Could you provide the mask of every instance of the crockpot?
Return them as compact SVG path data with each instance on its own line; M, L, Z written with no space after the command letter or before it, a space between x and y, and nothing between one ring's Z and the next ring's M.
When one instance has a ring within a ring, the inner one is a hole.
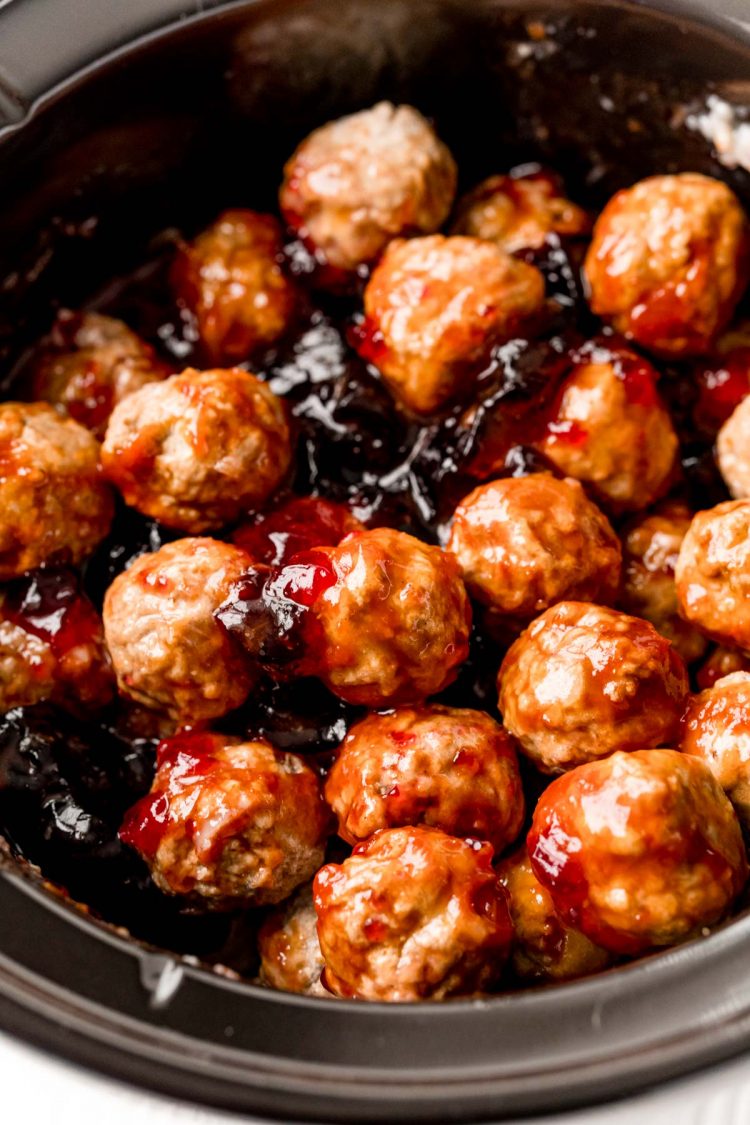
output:
M272 206L281 160L312 126L383 98L414 103L432 117L469 175L533 158L544 160L603 196L643 175L688 169L724 177L750 205L750 176L740 164L744 106L750 103L750 25L745 0L657 0L649 5L587 0L245 0L229 3L176 0L6 0L0 7L0 301L0 375L8 392L16 359L49 322L53 299L75 306L100 281L132 266L157 230L209 219L222 205ZM390 1006L315 999L273 992L139 943L83 912L6 854L0 865L0 1026L85 1065L185 1098L278 1116L324 1120L479 1120L609 1099L717 1061L750 1046L750 985L745 967L750 946L750 914L738 917L707 938L580 982L476 1000Z

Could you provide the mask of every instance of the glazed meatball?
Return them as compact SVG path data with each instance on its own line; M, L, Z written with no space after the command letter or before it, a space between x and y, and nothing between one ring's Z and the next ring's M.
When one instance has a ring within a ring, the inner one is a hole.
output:
M469 236L493 242L508 253L541 248L551 235L570 237L587 234L592 226L588 214L565 197L563 188L557 177L545 170L519 175L493 175L483 181L458 202L452 234Z
M750 398L745 398L736 408L720 430L717 438L716 449L717 462L722 476L731 495L736 498L750 497Z
M565 923L556 911L551 896L535 875L525 846L500 864L498 874L507 892L514 933L511 962L514 973L523 981L561 981L573 979L601 971L613 962L612 954L592 942L578 930Z
M317 775L297 755L280 752L264 741L245 741L220 734L188 733L161 742L157 752L157 772L150 792L128 812L119 837L139 852L148 865L154 882L165 893L187 897L212 910L278 903L311 877L323 861L329 817L321 796Z
M258 937L261 982L277 989L297 994L329 995L320 980L324 964L317 932L317 919L310 884L297 891L294 896L272 913L262 925Z
M377 829L422 824L439 828L450 835L487 840L499 853L518 836L524 817L524 799L514 744L503 728L484 712L433 705L398 709L387 714L370 715L351 728L339 751L325 785L325 797L338 819L340 836L353 845L370 837Z
M86 711L106 705L112 699L114 683L110 662L104 644L102 621L93 606L81 591L76 573L67 569L47 568L7 584L0 592L0 712L44 701L52 701L74 711Z
M413 414L430 415L458 399L470 397L479 371L495 345L534 330L544 309L544 280L537 268L511 257L490 243L471 238L435 235L423 238L391 242L366 287L364 297L365 320L359 331L359 349L361 356L375 365L397 402Z
M695 516L682 542L675 571L678 601L681 615L691 624L723 644L750 652L750 523L750 500L741 499L722 503Z
M731 649L718 645L700 667L696 675L696 681L700 690L705 690L714 686L717 681L735 672L750 672L750 657L735 649Z
M99 474L99 444L88 430L71 419L63 417L47 403L28 403L0 402L0 581L5 581L46 563L59 562L77 564L89 555L108 532L113 514L113 500L110 490Z
M63 310L58 315L49 340L34 364L32 375L33 397L64 408L71 417L91 431L101 440L114 407L128 395L147 384L165 379L169 372L168 367L157 358L153 350L120 320L90 312L79 313Z
M676 736L689 687L684 663L669 642L647 622L607 608L576 602L562 602L539 616L510 648L498 673L499 705L505 726L518 739L524 752L545 772L557 773L620 750L631 750L668 743Z
M452 207L456 184L456 167L451 155L422 115L415 108L382 102L372 108L329 123L315 131L303 141L286 164L280 195L281 212L289 226L296 230L319 259L338 271L353 272L375 261L391 239L401 235L429 234L440 227Z
M248 553L254 561L274 566L286 564L295 554L321 546L337 546L346 535L352 532L365 530L364 526L345 505L321 498L309 496L292 498L267 513L260 513L250 522L241 525L232 533L232 541Z
M675 568L681 544L692 519L692 514L684 504L677 502L666 502L655 510L630 522L623 532L623 584L619 602L620 608L633 615L650 621L674 646L688 664L698 660L705 654L707 642L703 634L679 617L675 579Z
M534 473L527 476L497 480L480 486L464 499L455 512L447 549L456 556L466 587L474 597L511 622L523 626L543 610L560 601L574 599L607 603L614 600L620 580L621 556L620 542L606 518L586 495L578 481L557 479L548 473Z
M220 716L243 703L256 677L245 654L239 652L212 615L250 561L241 549L207 538L178 540L162 547L159 551L139 557L108 589L104 605L105 637L122 694L156 711L163 711L185 724Z
M616 953L636 955L654 947L671 945L696 935L725 916L747 879L747 863L740 827L730 803L705 764L671 749L654 749L615 754L606 760L585 764L553 782L540 797L527 842L534 873L550 893L557 912L596 943Z
M730 799L740 819L746 827L750 827L750 672L737 671L717 681L714 685L691 698L683 718L683 734L680 748L685 753L703 760Z
M737 197L723 182L693 173L653 176L613 196L596 221L585 265L593 312L609 321L615 328L654 354L675 357L701 354L709 350L715 337L727 324L748 280L748 223Z
M583 349L570 374L565 378L545 433L536 446L560 471L586 484L594 496L606 509L614 512L637 511L649 505L666 491L675 462L678 442L670 417L657 392L657 375L651 365L625 348L597 345Z
M313 885L320 943L325 961L324 984L336 995L383 1001L404 1001L472 994L495 983L507 957L512 935L506 897L491 864L492 850L489 845L451 837L434 828L412 827L383 830L358 847L342 865L330 864L318 872Z
M147 386L131 395L113 411L102 450L102 463L106 474L130 506L170 527L196 534L219 527L268 500L287 472L291 459L291 441L283 404L264 383L241 369L198 371L190 369L163 382Z
M171 282L179 304L190 312L195 319L203 353L209 364L230 366L246 359L261 348L271 345L287 332L295 316L297 301L295 287L281 268L282 242L280 225L273 216L246 210L228 210L190 244L181 244L173 264Z

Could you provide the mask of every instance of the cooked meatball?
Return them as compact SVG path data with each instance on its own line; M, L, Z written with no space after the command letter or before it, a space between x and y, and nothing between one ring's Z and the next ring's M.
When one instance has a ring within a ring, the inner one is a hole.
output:
M600 971L608 967L613 961L612 954L592 942L578 930L565 923L556 911L551 896L534 874L526 848L522 847L498 866L498 875L508 894L510 911L514 934L511 956L511 965L516 975L523 980L542 981L561 981L574 979Z
M383 1001L403 1001L471 994L487 988L497 980L508 954L512 933L505 894L491 865L491 846L451 837L434 828L410 827L383 830L358 847L341 865L329 864L318 872L313 885L320 943L325 961L324 984L336 995Z
M7 584L0 592L0 712L49 700L75 711L86 711L106 705L112 699L114 683L110 662L104 644L102 621L93 606L81 591L75 571L47 568Z
M77 564L89 555L108 532L113 514L113 502L110 490L100 475L98 443L88 430L71 419L63 417L48 403L0 403L0 581L5 581L44 564L55 562Z
M212 615L250 561L241 549L207 538L178 540L162 547L158 552L139 557L108 589L104 605L105 636L121 693L154 710L163 711L186 724L220 716L242 704L256 678L245 654L239 653Z
M321 546L337 546L349 532L364 530L364 526L345 505L318 497L293 497L267 513L260 513L250 522L241 525L232 533L232 541L246 551L254 561L274 566L286 564L295 554Z
M683 540L675 571L678 600L681 614L688 622L721 643L750 653L750 500L741 499L722 503L711 509L696 514Z
M620 542L605 516L587 497L580 484L573 480L560 480L547 473L533 473L527 476L502 479L479 486L463 500L455 512L447 549L455 555L468 591L495 612L521 626L558 601L574 599L606 603L614 600L620 580L621 554Z
M636 955L654 947L671 945L696 935L725 916L747 879L747 862L740 827L730 803L704 763L673 750L653 749L614 754L606 760L585 764L553 782L539 799L527 842L534 873L550 893L557 912L596 943L616 953Z
M536 171L521 175L493 175L483 181L458 202L452 232L494 242L507 253L541 248L551 235L567 237L586 235L592 226L588 214L565 197L562 185L556 176L546 171Z
M744 671L750 672L750 657L735 649L731 649L718 645L700 667L696 675L696 681L699 689L704 690L714 686L717 681L735 672Z
M509 256L493 244L472 238L435 235L423 238L391 242L366 287L364 297L365 320L359 331L359 353L377 367L393 396L405 409L419 415L430 415L458 399L470 397L479 372L494 345L534 330L544 309L544 280L538 269Z
M606 509L614 512L637 511L649 505L666 491L679 446L670 417L657 392L657 375L651 365L625 348L594 345L583 349L578 361L564 381L545 433L535 445L560 471L586 484L594 496Z
M121 830L121 839L140 853L148 865L154 882L164 893L185 896L213 910L278 903L309 878L322 864L329 820L316 774L298 755L277 751L265 741L245 741L224 735L193 732L162 741L157 752L157 770L151 791L128 812Z
M447 148L441 143L425 118L415 108L382 102L371 108L329 123L314 131L302 142L286 164L280 194L281 211L287 223L296 230L319 259L338 271L353 272L375 261L390 240L400 235L429 234L440 227L452 207L456 184L456 166Z
M685 753L703 760L730 799L740 819L746 827L750 827L750 672L737 671L717 681L714 685L691 698L683 718L683 734L680 748Z
M701 354L709 350L715 337L728 323L747 282L750 241L746 217L735 194L721 181L692 173L652 176L613 196L596 221L585 265L593 312L609 321L616 329L656 355L677 357Z
M286 474L291 458L291 441L283 404L264 383L241 369L198 371L190 369L163 382L147 386L131 395L113 411L102 450L102 463L107 477L116 485L129 505L169 526L195 534L219 527L267 501Z
M128 395L147 384L165 379L170 370L156 357L154 350L119 320L93 312L74 313L64 309L58 315L49 339L34 363L32 374L33 397L64 408L71 417L91 431L101 440L114 407Z
M195 319L203 353L209 364L230 366L246 359L261 348L271 345L287 332L295 316L297 301L295 287L281 268L282 243L280 223L272 216L248 210L228 210L191 243L180 246L171 271L171 282L179 304L190 311Z
M442 829L450 835L488 840L498 854L518 836L524 817L524 798L514 744L503 728L487 714L474 710L422 705L369 716L353 726L341 746L326 783L325 796L338 818L340 836L353 845L370 837L377 829L422 824Z
M689 683L683 662L670 643L647 622L604 607L565 601L540 615L510 648L498 673L499 705L505 726L520 742L522 750L545 772L557 773L620 750L632 750L668 743L676 737Z
M750 497L750 398L745 398L736 408L720 430L716 444L716 457L721 474L731 495L736 498Z
M687 663L692 663L704 655L707 645L706 637L679 616L675 578L675 568L681 544L691 522L692 514L684 504L677 502L666 502L651 512L632 520L623 531L623 584L619 602L620 608L633 615L650 621L674 646Z
M277 989L297 994L329 995L320 980L324 965L317 932L317 917L313 903L312 886L308 884L296 892L294 896L272 913L263 924L258 934L258 945L260 957L260 978L262 982Z

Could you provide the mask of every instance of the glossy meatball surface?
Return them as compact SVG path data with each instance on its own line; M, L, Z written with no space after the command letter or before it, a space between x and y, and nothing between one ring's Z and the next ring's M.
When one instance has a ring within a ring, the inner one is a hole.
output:
M687 356L707 352L717 334L726 326L747 282L749 241L747 220L737 197L724 182L693 173L650 177L614 195L597 219L585 265L593 312L609 321L619 331L656 355Z
M478 372L494 345L533 330L544 309L544 279L536 268L509 256L493 244L472 238L435 235L423 238L391 242L366 287L364 298L365 321L360 330L359 353L377 367L393 396L405 409L419 415L430 415L458 399L470 397Z
M704 762L672 750L653 749L616 754L602 761L588 763L553 782L539 800L527 842L534 873L548 890L559 913L598 944L617 953L633 954L683 941L723 918L747 879L747 862L739 824L728 800Z
M359 846L341 865L329 864L314 879L314 897L320 942L325 961L324 983L336 995L383 1001L403 1001L473 994L495 983L507 957L512 933L505 894L492 867L490 845L453 838L434 828L411 827L384 830Z
M367 839L378 829L421 824L442 829L446 834L489 841L496 852L501 852L519 833L524 817L524 798L514 744L500 725L484 712L425 704L420 707L403 707L389 713L370 715L352 727L340 748L325 785L325 797L338 818L340 835L352 845Z
M102 463L108 479L117 487L129 505L169 526L195 534L222 526L248 510L263 504L279 485L291 462L291 443L284 405L262 381L240 369L198 371L190 369L163 382L145 387L122 402L111 416L102 450Z
M88 430L71 419L63 417L48 403L0 403L0 581L6 581L43 564L54 562L77 564L89 555L108 532L113 514L112 494L99 471L99 444Z
M260 957L260 981L272 987L291 993L314 995L330 995L320 982L324 964L317 932L317 916L314 907L311 884L301 888L287 901L278 907L264 922L258 934L258 946Z
M171 273L172 284L177 300L195 319L203 353L208 363L228 366L246 359L260 348L271 345L289 330L296 312L297 296L294 284L285 274L281 266L282 240L280 223L271 215L240 209L226 211L191 243L183 243L178 250Z
M683 540L676 566L676 583L680 612L687 621L708 635L728 646L750 652L750 500L741 499L722 503L695 516Z
M315 773L297 755L279 752L264 741L246 741L218 734L189 733L165 740L158 747L156 775L150 792L129 811L121 829L120 838L138 851L147 862L156 885L165 893L197 900L204 908L222 909L278 903L312 876L323 860L328 818Z
M247 555L238 548L208 538L180 539L138 559L108 588L104 605L105 636L117 678L118 688L124 696L187 724L220 716L243 703L256 677L244 654L239 653L212 615L249 563Z
M526 476L498 480L479 486L462 501L454 515L447 550L455 555L469 593L501 615L522 625L561 599L607 603L614 600L620 580L621 550L619 541L607 518L587 497L581 485L572 479L560 480L547 473L533 473Z
M732 649L721 646L716 646L699 668L696 674L696 681L700 690L705 690L713 686L719 680L735 672L744 671L750 672L750 656L736 649Z
M714 685L691 698L683 719L683 733L680 748L683 752L703 760L728 796L743 824L750 825L750 672L737 671L718 680Z
M668 641L657 633L650 623L607 608L575 602L563 602L552 608L535 620L508 651L498 675L499 705L505 726L519 740L522 750L545 772L556 773L621 750L632 750L668 743L676 736L689 685L684 663Z
M750 496L750 398L744 398L735 409L719 431L716 444L716 457L721 474L731 495L735 498L745 498Z
M455 192L457 170L451 154L422 115L410 106L381 102L370 109L332 121L311 133L299 146L286 164L279 198L283 216L321 260L338 271L353 272L377 259L389 241L397 236L430 233L438 229L449 213Z

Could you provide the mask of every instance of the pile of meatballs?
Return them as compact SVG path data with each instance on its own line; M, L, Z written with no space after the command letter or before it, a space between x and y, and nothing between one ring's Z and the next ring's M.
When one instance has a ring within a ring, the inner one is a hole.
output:
M619 191L596 216L567 198L560 177L534 165L496 173L460 196L454 158L418 110L383 103L315 129L287 160L276 215L229 209L192 240L178 239L169 265L170 300L192 332L199 364L180 371L156 342L102 311L62 310L30 361L19 401L0 403L0 702L3 712L47 702L79 716L115 711L123 729L159 739L152 788L125 815L119 839L143 858L155 886L193 911L255 911L261 982L291 992L386 1001L441 999L582 976L709 932L737 909L749 874L742 829L750 826L750 325L741 318L750 272L750 226L738 198L724 182L696 173L654 176ZM313 309L328 300L348 309L347 343L421 450L422 434L471 434L468 454L442 495L450 509L426 533L362 511L316 484L294 493L301 427L284 395L273 390L260 358L282 342L303 340ZM347 721L334 754L293 753L257 731L226 724L263 686L305 679L346 706ZM134 511L166 532L157 550L145 545L107 587L101 615L86 593L85 568L118 519ZM685 480L674 386L691 389L691 425L714 455L724 499L695 512ZM539 262L561 249L582 280L587 331L558 342L562 304ZM497 372L523 352L532 393L498 394ZM490 689L480 700L450 695L471 654ZM290 244L303 248L309 269L294 271Z

